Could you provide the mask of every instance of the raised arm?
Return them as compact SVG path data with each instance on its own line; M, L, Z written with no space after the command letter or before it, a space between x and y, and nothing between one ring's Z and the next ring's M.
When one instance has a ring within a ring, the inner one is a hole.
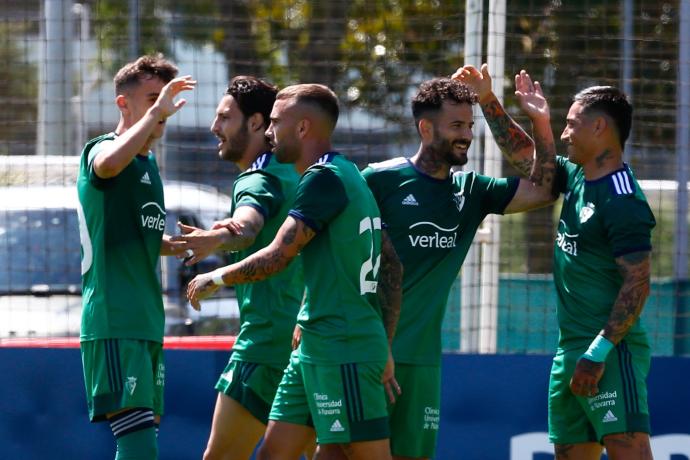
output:
M181 91L193 90L197 82L189 76L174 78L163 87L153 103L144 116L111 143L110 142L108 148L98 154L93 161L93 167L97 176L103 179L115 177L129 164L136 155L146 150L152 133L156 127L179 110L186 103L185 99L174 100ZM124 101L124 96L119 95L117 100L121 97Z
M534 157L529 162L525 161L521 163L523 167L521 171L529 179L521 179L516 193L513 199L505 209L505 213L521 212L547 205L551 203L558 197L554 187L556 168L556 152L554 139L550 124L550 114L548 104L544 96L539 82L533 82L527 72L523 70L515 77L516 94L522 110L531 120L535 145Z
M480 71L473 66L465 66L459 69L453 74L452 78L461 81L472 89L479 96L479 104L495 140L505 158L519 171L526 177L530 175L535 148L534 142L526 132L508 115L492 90L492 83L487 64L483 64Z
M591 396L598 393L598 383L604 373L606 357L609 351L625 337L640 315L650 291L650 251L642 251L624 255L614 259L623 278L623 283L614 304L607 323L582 357L578 361L570 385L574 394L582 396Z
M315 236L315 232L301 220L288 216L278 231L273 241L266 247L237 263L216 269L212 272L198 275L189 283L187 290L187 296L194 309L200 309L200 301L208 297L218 290L221 285L232 285L259 281L283 270L299 253L302 249Z

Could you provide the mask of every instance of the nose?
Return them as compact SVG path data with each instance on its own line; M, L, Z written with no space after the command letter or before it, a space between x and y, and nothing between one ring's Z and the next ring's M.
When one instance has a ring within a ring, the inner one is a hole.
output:
M215 117L209 129L210 129L211 132L215 134L217 132L218 118L219 117Z
M269 139L272 139L273 135L273 125L271 122L265 131L264 136Z
M562 132L560 138L561 141L567 143L569 138L568 130L567 126Z

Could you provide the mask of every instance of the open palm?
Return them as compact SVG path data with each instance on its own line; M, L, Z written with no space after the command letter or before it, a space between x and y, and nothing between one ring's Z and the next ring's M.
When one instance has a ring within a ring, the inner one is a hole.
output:
M541 118L550 116L548 104L544 96L539 82L534 82L526 71L523 70L515 76L515 94L520 104L521 109L531 118Z

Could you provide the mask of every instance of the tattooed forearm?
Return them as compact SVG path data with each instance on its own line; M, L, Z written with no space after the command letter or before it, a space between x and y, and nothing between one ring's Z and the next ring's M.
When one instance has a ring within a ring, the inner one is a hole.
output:
M231 266L231 270L227 271L224 277L226 284L238 284L259 281L283 270L296 257L306 244L315 236L315 232L299 220L289 217L280 228L273 242L245 259Z
M377 293L382 311L384 325L389 342L392 342L399 318L402 298L402 283L403 269L396 252L386 232L382 232L381 267L379 271L379 276Z
M534 147L534 142L530 137L505 111L497 99L493 98L481 105L483 113L497 144L506 158L519 172L525 176L529 175L532 168Z
M623 283L613 306L608 322L603 330L603 335L615 344L619 343L626 335L639 316L650 291L650 260L648 251L627 254L615 259L623 279Z
M283 270L290 262L291 258L284 255L279 248L273 249L265 248L267 249L258 252L248 258L241 261L236 264L236 270L231 278L226 277L226 284L239 284L264 280L273 274Z
M554 180L556 172L555 153L555 145L551 132L544 134L535 131L535 157L529 177L531 182L540 187L547 187L550 191L552 196L557 196L554 187Z

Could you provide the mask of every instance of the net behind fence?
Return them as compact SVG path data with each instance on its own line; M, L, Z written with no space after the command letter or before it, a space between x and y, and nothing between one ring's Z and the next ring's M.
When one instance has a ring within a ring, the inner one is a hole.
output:
M231 186L239 171L231 163L218 160L215 137L208 131L217 105L232 75L258 75L282 87L299 81L328 84L340 97L342 112L334 138L335 147L361 166L384 159L415 154L419 140L411 117L410 98L422 80L449 75L466 61L465 2L430 0L321 0L287 1L203 0L180 2L161 0L26 1L0 0L0 162L0 261L0 338L78 336L81 307L80 256L75 183L79 152L86 140L114 129L118 120L112 81L113 73L131 58L147 52L163 52L179 66L181 75L192 74L199 82L186 107L169 120L165 137L154 147L166 186L167 232L174 233L176 220L207 227L229 211ZM624 154L642 185L658 222L653 235L652 291L643 313L654 352L659 355L690 354L690 285L678 235L689 230L676 221L689 217L678 205L678 177L687 177L687 165L679 161L679 130L678 107L679 67L685 63L679 56L679 1L585 1L577 2L524 0L507 2L502 54L505 71L504 104L511 115L528 128L513 95L513 75L524 68L541 83L549 100L556 139L562 130L573 93L594 83L621 86L630 96L635 108L632 133ZM551 278L554 233L559 205L500 218L500 243L497 280L498 301L494 323L497 353L550 353L558 338L555 314L556 296ZM204 272L227 262L227 255L219 254L190 269L175 259L163 259L160 265L168 335L235 334L240 324L233 289L225 289L199 313L192 310L183 295L186 282L198 272ZM444 350L462 351L461 326L470 331L484 326L462 319L462 272L449 297L443 332ZM482 43L493 19L484 15ZM508 164L500 164L503 176L517 174ZM485 128L477 119L475 143ZM486 166L481 147L475 164Z

